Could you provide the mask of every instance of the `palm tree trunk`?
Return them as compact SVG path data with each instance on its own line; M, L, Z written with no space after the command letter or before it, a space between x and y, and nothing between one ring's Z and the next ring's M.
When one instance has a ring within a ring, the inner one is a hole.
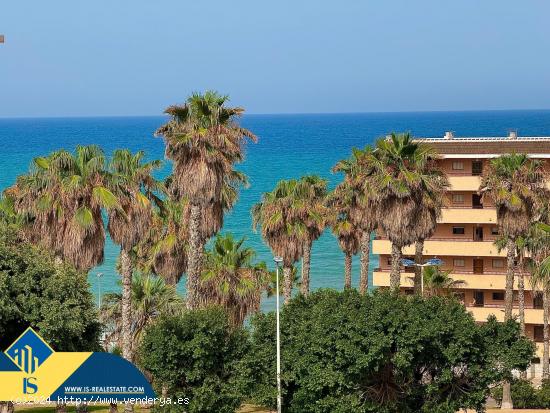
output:
M351 289L352 279L352 254L346 251L345 256L345 279L344 288L347 289Z
M302 272L301 289L301 293L305 296L309 295L310 285L310 272L311 252L312 244L311 239L305 242L302 261Z
M190 225L189 229L190 233L189 238L190 247L186 286L187 292L187 309L195 309L198 305L197 289L202 265L202 251L203 247L200 234L201 209L199 205L192 204L190 214Z
M515 243L513 239L509 239L507 245L507 271L506 280L505 303L505 321L512 319L513 302L514 272L514 261Z
M132 266L131 258L129 252L125 249L121 249L120 259L122 282L122 300L121 304L122 330L122 354L125 359L131 362L132 360L132 335L131 326L132 322L131 305Z
M366 294L368 287L369 264L370 254L370 234L368 231L364 231L361 237L361 248L360 269L360 273L359 292L362 294Z
M520 259L519 269L518 274L518 297L519 313L519 317L520 329L522 336L525 336L525 305L524 282L524 275L522 267L522 260Z
M512 319L513 302L514 266L514 261L515 243L513 239L509 239L507 243L507 270L506 281L505 304L505 320L509 320ZM501 407L503 409L513 409L513 402L511 396L511 387L510 382L506 381L503 384L503 395Z
M419 266L422 265L423 258L424 240L422 239L415 242L415 262L417 265L415 266L414 285L414 293L419 295L421 294L422 278L422 267Z
M392 243L392 261L390 277L390 289L393 291L398 291L400 287L400 278L401 256L402 254L401 247L394 243Z
M285 304L289 302L291 298L292 294L292 268L288 266L284 266L283 271L284 277L283 288L283 292L284 300Z
M543 350L542 373L542 379L549 379L550 377L550 333L549 329L550 307L550 293L549 288L545 286L543 293Z

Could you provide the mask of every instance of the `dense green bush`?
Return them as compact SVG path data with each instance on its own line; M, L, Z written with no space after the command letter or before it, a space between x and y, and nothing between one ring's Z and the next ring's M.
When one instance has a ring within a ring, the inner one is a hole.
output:
M550 381L543 381L542 385L538 388L534 387L530 381L518 379L512 381L511 386L512 399L514 403L514 407L518 409L550 409ZM500 405L502 398L502 387L499 386L492 390L492 395L499 405Z
M79 272L69 265L55 265L51 255L20 240L13 231L0 226L0 349L4 350L29 326L35 328L44 339L57 351L88 351L99 350L100 325L85 273Z
M381 292L363 296L354 291L340 292L325 290L311 294L308 298L298 297L285 307L282 313L282 357L285 412L293 413L359 413L363 412L396 413L412 412L453 413L462 408L482 409L491 384L510 377L510 369L527 367L534 350L532 343L521 337L517 323L498 324L494 318L482 326L476 324L472 316L457 301L436 297L425 299L393 295ZM256 402L273 407L275 403L275 328L273 314L258 316L253 322L252 347L239 366L243 378L240 385L251 390L250 395Z
M147 329L140 348L140 365L154 376L153 382L159 394L164 390L170 398L189 398L189 405L157 407L157 409L165 411L185 411L191 413L233 413L240 407L243 398L237 387L236 372L236 364L242 358L248 347L248 337L244 329L232 328L224 311L217 308L189 311L180 316L163 318Z

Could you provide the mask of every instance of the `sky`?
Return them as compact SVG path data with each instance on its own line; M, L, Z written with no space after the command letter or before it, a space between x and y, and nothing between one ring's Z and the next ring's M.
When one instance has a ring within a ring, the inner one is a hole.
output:
M248 113L302 113L514 109L550 109L550 0L376 0L232 0L187 1L183 0L100 0L86 1L64 0L2 0L0 7L0 33L5 35L5 43L0 45L0 117L158 115L167 105L183 102L191 92L214 89L230 96L233 104L245 107Z

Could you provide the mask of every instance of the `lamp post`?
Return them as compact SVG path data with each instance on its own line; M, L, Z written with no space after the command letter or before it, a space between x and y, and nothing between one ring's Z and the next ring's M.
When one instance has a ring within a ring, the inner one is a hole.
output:
M403 266L409 267L413 266L420 267L421 269L421 296L425 295L424 294L424 277L423 268L427 266L440 266L444 263L441 259L435 258L427 260L424 264L418 264L413 261L414 260L406 259L402 259L401 262Z
M104 273L100 272L96 274L98 281L98 308L101 309L101 277L104 275L102 274Z
M280 304L279 281L279 275L280 269L283 259L279 256L273 258L277 266L276 271L276 348L277 346L276 353L277 385L277 413L282 413L282 402L281 379L281 355L280 332Z

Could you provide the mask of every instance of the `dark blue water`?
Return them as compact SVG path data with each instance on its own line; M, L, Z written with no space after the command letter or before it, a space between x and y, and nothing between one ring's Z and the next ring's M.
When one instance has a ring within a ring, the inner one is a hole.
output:
M258 258L272 264L270 250L251 229L250 207L261 198L263 192L271 190L278 180L309 174L318 174L329 179L332 187L339 181L339 176L331 174L330 169L339 160L348 156L352 147L361 147L392 131L409 131L418 136L442 136L448 129L460 136L505 136L510 129L517 129L521 136L550 136L550 111L489 111L483 112L378 113L362 114L284 115L248 115L243 120L242 124L260 137L259 143L249 145L246 161L238 167L250 177L251 187L242 191L239 203L227 217L224 231L230 231L239 236L246 236L248 244L258 252ZM145 150L149 158L163 159L163 140L153 137L153 132L163 121L163 117L128 117L116 118L0 119L0 188L5 188L13 183L17 175L25 173L32 158L60 148L72 150L77 144L99 144L108 153L117 148L128 148L132 150ZM334 237L328 231L314 245L312 255L312 288L329 287L341 288L343 284L343 256ZM105 264L90 272L90 283L95 294L98 290L97 272L105 273L101 283L102 292L116 290L118 277L114 269L118 248L108 243ZM358 260L354 264L354 284L357 280ZM168 163L161 175L165 175L170 167ZM376 258L372 257L372 267L376 266Z

